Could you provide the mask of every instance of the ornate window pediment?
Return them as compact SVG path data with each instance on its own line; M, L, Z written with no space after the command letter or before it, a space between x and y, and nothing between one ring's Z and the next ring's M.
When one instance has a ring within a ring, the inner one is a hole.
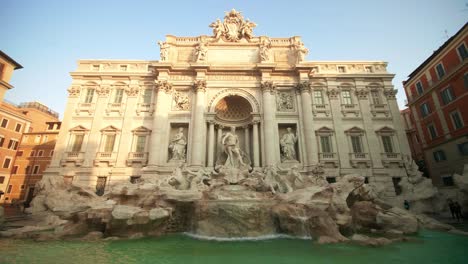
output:
M111 125L109 126L108 126L100 130L103 133L115 133L120 131L119 129Z
M395 134L395 130L394 129L387 126L385 126L376 131L377 134L380 135L391 135Z
M316 135L330 135L334 133L334 130L328 127L324 126L324 127L319 128L321 129L316 130Z
M86 132L90 130L80 125L79 125L75 127L74 127L69 130L71 132Z
M346 134L361 135L365 133L366 132L362 129L358 127L355 126L347 130L345 130L345 132Z
M138 127L132 130L132 133L137 134L149 134L153 131L143 126L139 126L141 127Z

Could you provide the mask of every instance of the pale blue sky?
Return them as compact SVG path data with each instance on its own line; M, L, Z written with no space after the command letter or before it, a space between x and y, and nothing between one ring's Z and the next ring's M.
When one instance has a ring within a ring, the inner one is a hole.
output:
M450 36L457 32L468 19L468 0L423 0L299 1L258 1L248 0L228 1L216 0L202 1L151 1L135 0L119 1L77 0L73 1L57 0L1 0L0 15L3 24L0 48L25 67L15 72L11 82L16 87L7 93L6 99L17 103L25 101L41 101L62 115L67 101L67 89L71 83L69 72L76 70L76 61L80 59L134 59L159 60L159 47L155 42L165 39L166 34L185 36L210 35L212 30L207 26L217 18L223 18L224 12L234 8L242 12L244 16L257 24L253 34L277 37L302 36L303 41L310 51L307 60L383 60L389 63L388 70L396 75L393 83L399 91L398 100L401 108L405 97L401 82Z

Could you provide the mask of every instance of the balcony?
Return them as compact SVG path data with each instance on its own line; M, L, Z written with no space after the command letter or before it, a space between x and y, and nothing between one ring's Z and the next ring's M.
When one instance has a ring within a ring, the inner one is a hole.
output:
M370 111L373 117L378 117L385 118L390 116L390 112L386 104L371 104L370 107Z
M77 108L76 106L75 113L78 115L80 115L81 112L88 112L89 115L92 115L94 113L95 105L94 103L78 103Z
M151 116L154 112L154 104L150 103L140 103L136 105L138 106L137 107L136 111L137 115L140 115L142 113L149 113Z
M367 167L371 167L371 162L370 157L368 153L349 153L349 158L351 166L352 166L355 168L359 167L361 163Z
M109 103L107 106L106 110L105 110L107 115L108 115L112 112L116 112L120 114L118 115L122 115L124 111L124 104L122 103Z
M313 104L313 113L314 117L330 117L330 110L327 104Z
M388 152L386 153L381 153L381 157L382 163L385 167L387 167L391 164L398 164L398 166L403 167L404 165L404 163L402 157L400 153L392 153Z
M356 104L341 104L341 111L343 115L343 117L359 117L360 113L360 110L358 105Z
M335 168L339 166L339 161L336 153L335 153L329 152L331 153L319 153L319 162L323 164L332 164L333 168L334 166Z
M64 166L68 163L74 163L76 167L77 166L81 166L83 164L84 158L84 152L65 152L60 162L61 166Z
M95 167L98 163L108 163L108 165L112 167L113 166L115 165L117 154L117 152L97 152L96 155L94 162Z
M128 155L127 162L126 160L127 166L132 166L132 164L137 163L141 164L142 166L146 166L148 163L148 152L130 152Z

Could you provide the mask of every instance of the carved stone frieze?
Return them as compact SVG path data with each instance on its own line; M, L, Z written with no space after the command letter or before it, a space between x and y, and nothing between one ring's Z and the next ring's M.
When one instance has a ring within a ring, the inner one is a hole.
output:
M173 105L172 109L175 110L181 111L185 111L189 110L190 104L189 98L188 94L184 92L184 93L176 91L173 95Z
M274 92L276 88L276 84L275 84L271 81L262 81L261 83L261 87L262 91L266 92L267 91L271 93L272 95L273 93Z
M165 81L157 81L156 84L156 88L159 90L161 90L165 92L166 93L170 93L172 90L172 84L167 81L163 80Z
M294 103L293 96L291 92L278 92L276 99L277 99L277 111L284 112L289 112L294 111Z
M72 86L67 90L68 92L70 97L78 97L80 95L81 91L81 87L79 86Z

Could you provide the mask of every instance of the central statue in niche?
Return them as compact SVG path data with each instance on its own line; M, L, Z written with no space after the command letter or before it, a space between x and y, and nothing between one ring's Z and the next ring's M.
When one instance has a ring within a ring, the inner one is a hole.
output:
M248 156L244 151L240 149L239 143L239 139L235 132L236 128L235 126L231 126L230 131L224 134L221 138L222 150L219 154L216 163L215 169L226 176L226 179L229 183L234 184L238 183L243 178L243 174L248 172L251 169L250 164L250 160Z

